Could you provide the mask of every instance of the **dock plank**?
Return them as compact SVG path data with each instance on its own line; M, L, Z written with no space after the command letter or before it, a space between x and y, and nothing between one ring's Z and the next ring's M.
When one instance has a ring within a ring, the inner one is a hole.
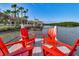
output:
M43 56L42 49L41 48L42 42L41 44L42 39L40 38L36 38L35 43L36 41L35 45L35 49L34 47L33 54L31 55L36 56Z

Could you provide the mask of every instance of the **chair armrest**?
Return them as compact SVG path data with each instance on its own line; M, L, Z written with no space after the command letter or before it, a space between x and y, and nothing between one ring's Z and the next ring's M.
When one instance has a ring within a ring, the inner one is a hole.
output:
M61 42L58 42L57 40L57 44L61 45L59 46L64 46L71 50L72 50L73 46L71 46L65 43Z
M23 42L21 41L17 41L19 42L12 42L4 45L9 46L16 44L21 43Z
M34 43L36 41L33 39L31 40L28 42L27 41L27 45L30 44Z

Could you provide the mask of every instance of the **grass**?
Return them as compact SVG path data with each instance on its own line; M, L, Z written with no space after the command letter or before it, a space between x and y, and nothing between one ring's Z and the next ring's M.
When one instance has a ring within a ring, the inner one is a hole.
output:
M4 31L11 30L15 30L19 29L15 26L11 26L3 25L1 26L0 27L0 31Z

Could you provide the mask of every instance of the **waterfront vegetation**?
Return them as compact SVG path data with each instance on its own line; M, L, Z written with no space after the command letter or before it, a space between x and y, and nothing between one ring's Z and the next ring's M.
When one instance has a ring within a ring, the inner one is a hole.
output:
M53 23L45 24L43 25L52 26L58 26L69 27L75 27L79 26L79 22L61 22L57 23Z
M0 27L0 31L15 31L19 30L20 27L14 26L10 26L4 25L6 26L2 25L4 26L1 25Z
M20 24L25 24L23 22L27 21L28 16L26 16L26 14L28 11L29 10L24 8L24 7L16 5L18 4L13 4L9 7L11 7L11 9L1 10L0 13L0 31L5 31L14 30L18 30L20 28Z

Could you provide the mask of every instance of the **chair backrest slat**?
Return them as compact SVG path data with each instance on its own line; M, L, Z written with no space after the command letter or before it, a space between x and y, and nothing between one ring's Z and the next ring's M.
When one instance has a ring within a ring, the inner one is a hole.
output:
M57 42L55 38L56 38L56 34L54 30L56 29L53 28L49 28L48 31L48 37L49 39L48 40L53 43L54 43L53 46L56 46L56 42Z
M28 30L27 28L21 28L20 31L22 39L28 41L29 37Z

